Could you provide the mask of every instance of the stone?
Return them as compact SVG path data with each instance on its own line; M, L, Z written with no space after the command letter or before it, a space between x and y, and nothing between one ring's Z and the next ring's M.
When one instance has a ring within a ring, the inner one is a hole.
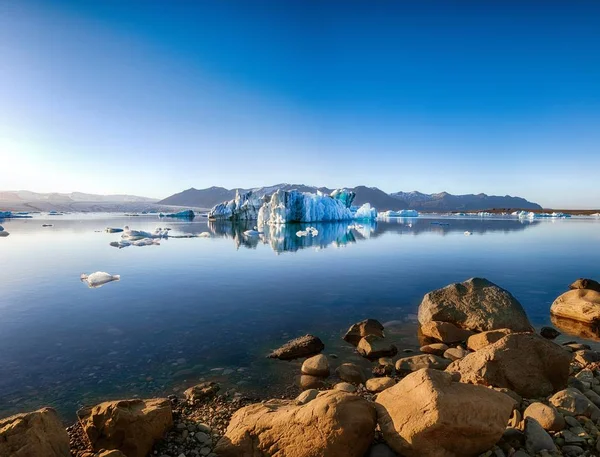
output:
M349 383L356 384L364 384L367 379L364 372L362 368L352 363L345 363L336 368L336 373L341 380Z
M596 422L600 417L600 409L578 390L573 388L568 388L555 393L548 401L558 409L563 415L576 416L585 416L590 418Z
M453 284L431 292L425 295L418 309L418 320L421 325L433 321L440 321L452 323L463 329L481 332L491 330L507 328L517 332L531 332L533 329L521 304L507 291L485 279L479 278L472 278L461 283Z
M600 354L595 351L587 349L579 350L573 353L573 360L579 364L583 366L600 361Z
M471 331L462 329L451 323L439 321L431 321L420 325L419 330L420 334L424 337L448 344L456 343L465 341L474 333Z
M357 349L362 356L372 360L384 357L394 357L398 352L397 347L385 340L385 338L373 335L369 335L361 339L358 344Z
M547 405L540 402L533 402L525 410L523 414L523 418L527 418L530 417L536 420L545 430L558 432L565 428L565 420L555 407L551 405Z
M582 392L591 402L600 407L600 395L592 390L586 390Z
M443 357L451 361L453 361L458 360L463 358L470 353L470 352L461 347L457 347L453 348L450 348L444 352Z
M525 446L528 452L534 455L544 450L555 452L557 449L552 438L534 418L529 417L525 419L525 425L524 429L526 441Z
M381 377L393 375L394 367L393 365L378 365L373 367L372 372L373 376L377 377Z
M569 375L571 355L561 347L535 334L525 333L511 333L495 343L470 354L462 359L453 362L445 371L460 373L461 382L508 388L514 391L521 396L528 398L535 398L548 396L566 387Z
M396 371L400 374L407 374L425 368L444 370L450 365L450 361L441 357L429 354L425 354L423 355L419 355L402 358L396 361Z
M245 407L234 413L225 434L216 445L214 452L220 457L246 457L269 456L302 457L330 456L363 457L369 448L373 439L376 422L376 413L372 403L358 396L337 390L321 392L315 399L304 405L299 406L284 400L274 400Z
M600 283L594 280L590 279L581 278L573 282L568 288L572 290L579 289L586 289L595 291L600 293Z
M43 408L36 411L14 415L0 420L0 457L70 457L69 437L55 410L51 408Z
M397 457L397 454L388 446L384 443L379 443L374 445L370 448L369 452L366 457Z
M434 343L427 345L423 346L420 348L420 352L427 354L431 354L439 356L443 356L444 352L449 348L447 344L441 343Z
M301 370L302 374L320 377L327 377L330 373L330 369L328 361L326 356L322 354L318 354L305 360L302 366Z
M291 340L271 353L268 357L283 360L293 360L298 358L309 357L320 353L324 348L324 344L318 337L308 334L301 337Z
M582 455L584 451L581 447L574 445L566 445L561 448L561 452L566 456L569 457L574 457Z
M467 340L467 347L473 351L476 351L480 349L496 342L508 334L513 332L509 329L497 329L483 332L473 335Z
M385 377L378 378L374 378L367 380L365 386L368 391L375 393L381 392L390 387L395 386L396 382L393 378Z
M203 401L208 399L214 397L221 387L216 382L204 382L191 387L184 391L184 395L187 401L194 403Z
M357 389L354 385L347 382L339 382L341 383L337 383L334 387L335 390L338 390L350 393L354 393L358 390Z
M574 289L560 295L553 303L550 309L551 314L563 319L569 319L581 322L591 326L597 325L600 321L600 292L588 289Z
M356 347L362 338L371 335L382 337L384 336L384 328L382 324L378 321L374 319L367 319L360 322L353 324L346 333L343 338L347 342L348 342Z
M128 457L120 451L118 450L103 450L93 455L95 456L93 457Z
M103 449L118 449L129 457L146 457L155 442L163 437L173 424L171 405L169 400L165 398L143 400L139 399L112 401L101 403L93 407L82 408L77 413L79 421L92 447L96 451Z
M394 386L378 394L376 401L379 425L386 443L399 454L408 457L446 457L475 456L490 449L502 436L514 405L514 401L506 395L484 387L455 382L452 375L438 370L422 369L407 376Z
M552 327L548 327L546 326L541 328L540 333L541 336L547 339L553 340L554 339L561 335L561 332L560 332Z
M311 401L315 398L316 398L319 393L319 391L315 389L309 389L304 391L297 397L296 398L296 402L299 404L305 404Z
M296 378L297 384L300 388L304 390L309 389L319 389L324 387L325 385L322 378L314 376L308 375L301 375Z

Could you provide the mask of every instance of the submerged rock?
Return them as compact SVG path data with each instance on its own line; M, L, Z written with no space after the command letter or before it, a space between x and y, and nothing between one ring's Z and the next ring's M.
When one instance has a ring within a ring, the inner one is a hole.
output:
M566 387L570 368L571 354L563 348L535 334L523 333L511 333L498 341L466 356L462 359L453 362L446 371L460 373L461 382L508 388L520 395L529 398L535 398L547 396Z
M472 278L462 283L453 284L426 294L418 310L418 319L421 325L434 321L450 322L463 329L481 332L491 330L506 328L519 332L531 332L533 329L521 304L507 291L485 279L479 278Z
M283 360L292 360L303 357L310 357L319 353L324 349L324 344L318 337L308 334L301 337L291 340L271 353L268 357Z
M502 436L514 405L514 401L506 395L481 386L475 386L454 381L451 374L435 370L423 369L407 376L394 386L382 391L376 399L379 426L388 445L401 455L408 457L450 457L475 456L490 449Z
M69 437L66 431L54 409L50 408L43 408L36 411L14 415L0 420L0 457L70 457Z
M146 457L152 448L153 444L164 436L167 430L172 427L173 421L170 401L165 398L143 400L139 399L104 402L93 407L83 408L77 412L78 417L84 431L92 447L96 451L103 449L119 449L129 457Z
M234 414L225 434L218 442L214 452L221 457L252 457L272 455L295 457L337 456L352 457L363 457L373 440L376 423L376 414L373 405L361 397L338 390L334 390L321 393L311 401L303 405L297 405L294 401L272 400L264 403L251 405L241 409Z

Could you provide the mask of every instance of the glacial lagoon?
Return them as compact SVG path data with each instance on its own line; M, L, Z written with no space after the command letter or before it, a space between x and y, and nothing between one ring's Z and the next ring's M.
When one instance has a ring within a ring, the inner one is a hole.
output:
M214 224L199 216L192 222L148 216L132 217L104 214L68 214L1 221L9 235L0 239L2 274L0 282L0 416L52 404L68 419L79 406L106 399L174 393L202 379L221 381L226 388L250 395L280 394L292 390L301 362L282 362L264 358L269 351L293 337L312 332L325 342L325 354L335 354L341 360L364 363L340 337L351 324L370 316L386 323L387 332L401 351L417 350L416 310L425 292L475 276L485 277L508 290L520 300L536 327L550 324L549 306L578 277L600 277L600 220L591 218L573 218L566 220L520 220L510 217L425 217L379 221L371 225L359 222L312 224L318 231L317 236L296 236L310 224L291 224L267 230L258 236L243 235L253 225ZM120 233L104 233L105 227L125 227L149 231L168 226L175 237L210 232L211 238L160 239L160 245L116 249L109 244L120 239ZM122 279L91 289L79 277L96 271L119 275ZM562 340L578 338L563 334Z

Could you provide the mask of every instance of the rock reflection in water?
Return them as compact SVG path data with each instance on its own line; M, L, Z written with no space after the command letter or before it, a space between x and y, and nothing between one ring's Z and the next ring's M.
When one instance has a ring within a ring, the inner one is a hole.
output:
M577 321L558 317L554 315L551 315L551 321L554 326L562 332L572 336L594 341L600 341L600 323L592 324L592 325Z

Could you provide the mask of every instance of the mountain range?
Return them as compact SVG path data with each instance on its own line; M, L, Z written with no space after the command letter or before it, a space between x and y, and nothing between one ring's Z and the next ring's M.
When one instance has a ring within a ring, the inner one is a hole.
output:
M380 211L390 210L413 209L423 211L441 212L446 211L473 211L500 208L526 209L539 210L543 207L520 197L507 196L490 196L482 193L478 194L454 195L444 192L433 194L426 194L415 191L411 192L397 192L389 194L375 187L359 186L348 189L356 192L355 205L361 205L368 202ZM168 197L157 203L165 205L204 208L211 208L215 205L234 198L236 191L245 192L251 190L259 196L271 195L278 190L297 190L303 192L315 192L319 190L326 193L330 193L334 190L326 187L317 187L298 184L291 184L283 183L272 186L249 189L228 189L221 187L212 187L204 189L198 189L192 188Z

